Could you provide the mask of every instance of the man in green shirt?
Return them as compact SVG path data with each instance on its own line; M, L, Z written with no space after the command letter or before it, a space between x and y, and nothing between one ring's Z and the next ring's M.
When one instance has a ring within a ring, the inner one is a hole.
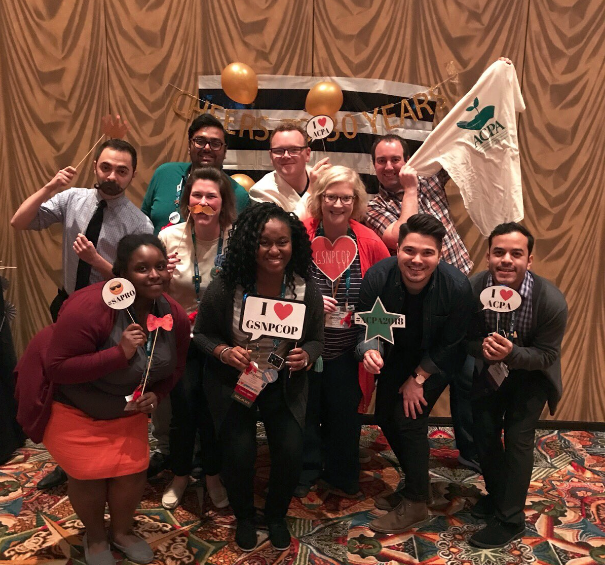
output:
M216 118L207 112L199 116L193 121L188 131L190 162L171 162L163 164L157 168L151 180L141 207L143 212L150 218L154 226L155 235L166 225L179 223L187 219L180 216L179 209L180 194L192 169L202 166L212 166L221 170L226 155L227 149L223 124ZM229 177L236 199L236 210L238 214L248 205L249 197L246 189Z

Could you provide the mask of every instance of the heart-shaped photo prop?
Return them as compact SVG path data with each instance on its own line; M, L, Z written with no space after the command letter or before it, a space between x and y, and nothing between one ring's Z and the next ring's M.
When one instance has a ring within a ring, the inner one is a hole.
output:
M352 264L357 254L357 246L355 241L349 236L340 236L333 244L327 237L319 236L314 239L311 245L313 260L315 264L322 273L332 281L337 280Z

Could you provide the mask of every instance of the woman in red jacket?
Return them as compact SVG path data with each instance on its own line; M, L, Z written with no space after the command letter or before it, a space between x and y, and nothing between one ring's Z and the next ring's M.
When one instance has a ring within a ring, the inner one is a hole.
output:
M105 504L109 507L111 544L136 563L148 563L154 560L153 550L146 542L132 533L133 515L142 497L149 458L148 431L148 415L172 388L184 369L189 340L189 321L181 306L163 292L169 280L165 247L154 235L128 235L119 242L113 271L115 275L129 280L135 288L136 297L129 309L113 310L104 302L102 295L103 283L94 284L74 293L65 303L54 327L48 350L45 371L53 386L52 406L43 441L49 452L69 476L68 493L73 508L86 527L83 544L88 565L115 565L108 543L104 520ZM144 373L147 377L144 393L132 402L126 400L142 382Z
M390 255L382 240L371 230L356 221L365 214L367 199L365 188L357 173L347 167L333 166L322 173L314 184L308 207L310 217L304 223L311 242L317 237L327 238L332 245L338 238L348 236L356 242L357 252L352 264L333 282L313 263L312 274L323 295L325 320L325 344L323 352L323 372L313 371L309 377L309 395L306 419L303 470L296 493L297 496L306 496L312 484L321 476L325 483L344 496L355 496L359 491L359 444L361 424L358 408L365 385L358 377L358 364L354 358L354 350L357 343L358 329L352 324L362 278L369 267Z

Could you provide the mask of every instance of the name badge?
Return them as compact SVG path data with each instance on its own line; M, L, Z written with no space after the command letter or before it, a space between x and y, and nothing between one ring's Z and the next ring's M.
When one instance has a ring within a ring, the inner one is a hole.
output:
M509 369L504 363L500 362L489 366L488 371L493 380L497 387L500 387L502 383L509 374Z
M352 326L353 322L353 316L354 312L350 309L346 311L343 307L338 307L336 311L329 313L325 315L325 322L324 326L330 328L348 329Z
M257 363L251 362L245 371L241 373L231 398L250 408L260 393L270 381L259 368Z

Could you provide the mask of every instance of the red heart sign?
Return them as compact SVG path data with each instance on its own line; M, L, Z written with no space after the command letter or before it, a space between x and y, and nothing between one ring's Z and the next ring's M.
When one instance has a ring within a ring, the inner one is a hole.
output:
M500 290L500 294L503 299L503 300L507 301L509 299L513 296L513 291L511 290L506 290L502 289L504 290Z
M325 117L323 117L318 119L318 124L322 127L324 127L327 121Z
M274 308L275 313L282 321L286 318L293 312L293 308L292 304L287 304L275 303Z
M344 236L337 238L333 245L330 240L323 236L319 236L314 239L311 245L314 263L322 273L332 281L334 281L340 277L353 262L357 254L357 246L354 240L348 236Z

